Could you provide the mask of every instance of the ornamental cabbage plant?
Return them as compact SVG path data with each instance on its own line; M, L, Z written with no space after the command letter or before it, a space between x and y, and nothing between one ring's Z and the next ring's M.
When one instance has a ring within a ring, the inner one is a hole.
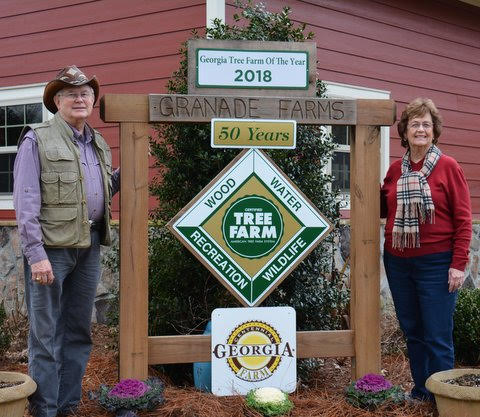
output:
M259 412L265 416L279 416L288 413L294 406L290 400L288 394L276 388L269 387L260 388L251 390L247 393L246 400L247 406Z
M390 389L393 386L390 381L386 380L382 375L372 374L368 374L355 382L355 389L360 390L366 392L378 392Z
M356 407L369 410L373 410L385 403L399 404L405 401L405 394L401 387L395 386L381 375L375 374L367 374L356 381L352 382L346 389L346 401Z
M117 417L137 417L136 411L147 410L151 410L164 402L164 386L163 382L156 378L150 378L144 381L133 379L126 379L122 380L112 388L102 384L97 391L89 393L90 399L96 399L103 408L110 412L115 412Z

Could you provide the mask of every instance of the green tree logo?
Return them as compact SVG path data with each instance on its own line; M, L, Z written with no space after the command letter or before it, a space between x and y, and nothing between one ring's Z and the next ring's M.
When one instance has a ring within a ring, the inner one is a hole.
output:
M283 235L284 227L283 219L279 211L273 202L263 197L255 195L240 198L233 202L224 215L222 223L222 230L223 238L230 249L241 257L248 258L260 258L265 256L272 252L279 244Z

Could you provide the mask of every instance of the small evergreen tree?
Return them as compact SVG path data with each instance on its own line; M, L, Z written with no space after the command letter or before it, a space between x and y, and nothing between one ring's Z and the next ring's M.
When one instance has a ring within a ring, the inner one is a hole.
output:
M158 125L158 138L152 141L151 147L160 175L151 185L151 192L158 200L158 207L152 214L152 219L157 226L151 229L149 246L150 334L188 333L201 330L215 307L239 306L237 302L209 271L178 242L163 225L181 209L238 154L238 150L224 149L211 149L210 144L210 123L175 123ZM294 307L297 313L297 327L303 330L340 328L342 315L348 301L348 294L333 264L333 234L330 234L266 300L264 306L287 305ZM279 166L336 227L339 222L339 206L334 192L330 191L332 177L324 173L323 169L332 156L334 148L330 135L321 126L297 126L297 148L292 150L275 150L268 152ZM286 6L279 14L266 11L264 4L255 5L250 1L245 4L237 3L240 13L234 16L235 24L227 25L215 19L213 27L206 30L206 35L213 39L226 39L300 42L313 39L313 33L305 34L305 24L295 26L289 17L290 9ZM187 94L187 51L185 45L181 49L182 60L179 67L168 84L168 93ZM323 82L317 82L317 96L324 96L325 88Z

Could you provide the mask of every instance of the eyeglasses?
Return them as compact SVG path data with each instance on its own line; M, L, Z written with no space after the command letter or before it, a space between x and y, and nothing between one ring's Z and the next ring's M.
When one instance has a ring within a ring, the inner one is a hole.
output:
M59 95L60 95L67 98L72 101L78 99L76 98L80 98L83 100L90 99L93 95L93 93L89 91L83 91L85 92L77 93L72 93L74 92L66 93L59 93Z
M429 130L433 128L433 124L428 122L418 123L419 122L415 122L408 125L408 126L410 129L417 130L421 127L425 130Z

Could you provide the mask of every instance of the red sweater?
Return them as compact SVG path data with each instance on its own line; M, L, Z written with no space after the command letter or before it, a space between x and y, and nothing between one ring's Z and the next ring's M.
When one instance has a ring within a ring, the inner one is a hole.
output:
M386 217L385 236L385 244L384 249L395 256L406 257L411 257L453 250L453 257L450 267L463 271L468 263L469 248L472 232L472 222L469 189L463 171L454 159L443 154L427 180L430 187L435 208L435 223L431 224L427 222L419 225L420 235L420 248L406 248L402 251L392 248L392 232L397 204L397 197L396 192L397 182L401 175L401 160L394 162L390 167L384 180L384 184L381 190L381 217ZM412 170L419 171L423 165L423 160L417 163L411 162Z

